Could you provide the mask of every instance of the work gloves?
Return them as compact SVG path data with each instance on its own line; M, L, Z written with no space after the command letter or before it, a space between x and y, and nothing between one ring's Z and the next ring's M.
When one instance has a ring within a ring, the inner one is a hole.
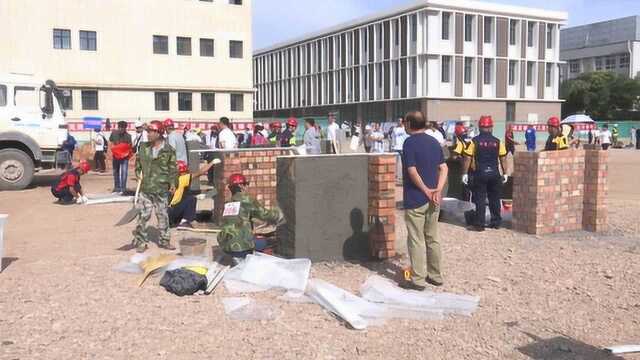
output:
M82 195L83 196L79 196L76 200L76 204L86 204L88 202L88 198L86 196Z
M502 183L505 184L508 182L509 176L505 174L504 176L503 174Z
M469 183L469 179L468 174L463 174L462 177L462 182L464 185L468 185Z

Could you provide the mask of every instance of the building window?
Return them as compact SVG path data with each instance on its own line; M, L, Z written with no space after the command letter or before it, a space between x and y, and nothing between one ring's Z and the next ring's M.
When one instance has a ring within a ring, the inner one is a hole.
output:
M518 21L513 19L510 19L509 28L509 44L512 45L516 45L517 43L517 27Z
M597 71L601 71L603 68L603 61L602 57L596 57L594 63L595 61L595 70Z
M546 29L546 48L548 49L552 49L553 47L553 37L554 25L552 24L547 24Z
M232 58L243 58L243 42L241 41L237 41L231 40L230 42L229 40L230 56Z
M545 83L546 87L551 87L552 85L552 65L551 63L547 63L546 66Z
M483 76L485 85L490 85L492 82L492 60L490 59L484 59L484 74Z
M98 91L94 90L82 90L81 92L82 106L82 110L98 110Z
M54 49L71 49L71 34L70 30L60 29L53 29L53 43Z
M442 12L442 34L441 36L442 40L449 40L450 38L450 25L451 13L447 12Z
M410 17L411 27L411 40L412 42L416 42L417 40L418 20L417 15L416 16L415 14Z
M234 5L242 5L242 0L229 0L229 4Z
M614 70L616 67L616 57L614 56L609 56L606 58L605 65L605 69L608 70Z
M201 110L204 111L215 111L215 93L201 93Z
M580 71L580 65L579 61L575 60L569 62L569 67L570 73L579 73Z
M472 74L473 62L473 58L467 57L464 60L464 83L467 84L471 84L472 82Z
M450 81L451 65L451 57L449 56L442 56L442 61L441 65L442 69L441 80L444 83L449 83Z
M516 79L517 61L511 60L509 61L508 76L508 84L511 86L515 85L516 81Z
M177 37L177 55L188 56L192 54L191 42L191 38L187 37Z
M188 93L180 92L178 94L178 99L179 111L192 111L192 93Z
M533 62L527 62L527 86L533 86L534 70L535 63Z
M490 43L492 42L493 34L493 18L491 17L485 17L484 20L484 43Z
M233 112L242 112L244 107L243 104L244 99L243 94L230 94L230 110Z
M168 36L154 35L153 38L153 53L156 54L168 54Z
M533 47L534 45L534 36L535 26L535 22L527 22L527 46L529 47Z
M155 98L155 111L170 111L169 92L155 92L154 96Z
M200 56L207 57L214 57L214 46L215 44L213 39L200 39Z
M80 50L95 51L97 50L97 33L94 31L80 31L79 33L80 45Z
M4 85L0 85L0 106L4 107L5 106L7 105L7 87Z
M630 58L629 54L624 54L620 56L619 61L619 67L622 68L629 68L630 64Z
M464 31L465 42L472 42L473 40L473 15L465 15L465 33Z
M60 92L61 98L61 105L63 110L72 110L73 108L73 99L72 95L73 93L71 89L59 89L62 91Z

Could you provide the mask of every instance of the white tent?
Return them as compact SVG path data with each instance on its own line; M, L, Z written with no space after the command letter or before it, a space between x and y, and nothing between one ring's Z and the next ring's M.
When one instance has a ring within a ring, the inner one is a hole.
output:
M560 124L565 124L584 123L594 123L596 122L587 115L583 114L576 114L569 116L560 122L562 123Z

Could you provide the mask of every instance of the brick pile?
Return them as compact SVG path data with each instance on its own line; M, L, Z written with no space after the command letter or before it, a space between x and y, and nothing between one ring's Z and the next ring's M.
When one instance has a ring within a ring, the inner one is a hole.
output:
M280 149L240 149L236 151L228 151L215 153L215 157L221 159L222 163L215 166L215 186L217 190L217 194L214 200L214 221L219 222L222 217L225 202L229 201L231 197L231 193L228 189L228 180L229 176L235 173L240 173L244 175L250 183L249 190L249 194L258 200L268 208L276 207L276 188L277 184L276 167L276 157L290 154L290 150Z
M368 192L368 209L369 243L370 255L375 258L383 259L396 256L395 247L396 236L395 231L395 222L396 202L395 198L396 164L396 155L373 155L369 157L368 168L369 187Z
M606 202L606 198L608 190L607 180L608 174L608 151L587 150L585 160L584 190L585 192L584 202L583 225L584 230L594 232L601 232L608 230L608 218Z

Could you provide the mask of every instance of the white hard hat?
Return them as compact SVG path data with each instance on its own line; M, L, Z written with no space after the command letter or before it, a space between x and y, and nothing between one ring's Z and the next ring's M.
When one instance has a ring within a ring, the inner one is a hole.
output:
M143 122L139 120L137 120L136 122L135 120L134 127L137 128L142 127L144 126L144 122Z

